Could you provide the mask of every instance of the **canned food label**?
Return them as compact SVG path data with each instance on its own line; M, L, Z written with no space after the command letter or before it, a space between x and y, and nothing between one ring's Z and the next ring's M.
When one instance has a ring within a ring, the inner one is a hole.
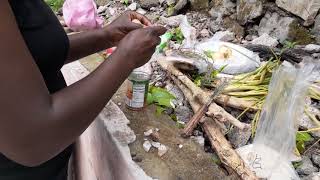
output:
M146 90L146 84L142 83L140 83L129 81L129 82L126 99L126 103L129 107L136 108L140 108L144 107Z

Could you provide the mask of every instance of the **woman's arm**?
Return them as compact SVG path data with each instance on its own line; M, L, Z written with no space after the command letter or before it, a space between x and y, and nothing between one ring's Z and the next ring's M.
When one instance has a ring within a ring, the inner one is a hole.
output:
M136 30L131 32L119 43L118 48L113 55L91 74L82 80L51 95L48 91L40 72L33 59L26 45L18 28L9 4L7 0L1 0L0 5L0 79L1 84L0 91L0 152L12 160L27 166L36 166L52 158L73 142L90 124L102 109L113 94L132 70L132 69L145 63L152 55L156 46L160 40L158 36L164 33L165 29L161 27L150 27Z
M69 35L70 48L68 57L66 63L68 63L81 58L97 52L117 45L125 35L134 30L139 29L143 25L132 22L132 20L137 19L145 25L150 27L151 22L144 16L132 11L128 11L124 13L109 25L101 29L94 30L75 34Z

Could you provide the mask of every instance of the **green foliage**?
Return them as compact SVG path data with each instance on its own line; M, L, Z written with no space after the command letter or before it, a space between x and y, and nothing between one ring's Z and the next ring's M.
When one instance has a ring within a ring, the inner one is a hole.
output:
M129 4L129 0L124 0L123 2L127 7Z
M297 44L297 42L285 41L284 44L284 48L290 49L294 48Z
M204 51L204 53L209 59L213 59L213 56L214 52L210 50L206 50L208 51Z
M206 79L206 74L196 74L192 76L193 81L196 85L200 87L205 86L210 86L214 79L215 80L217 76L217 75L223 71L227 65L224 66L217 70L213 70L210 75L209 80L207 77Z
M156 114L159 115L166 109L164 108L174 108L174 106L172 102L175 98L175 96L174 96L165 89L153 86L151 86L150 85L149 90L147 97L147 101L148 105L152 104L156 104L157 105Z
M221 165L222 163L219 157L215 154L213 154L212 159L213 162L218 165Z
M173 37L172 35L172 40L178 42L176 43L182 44L183 40L185 39L180 27L176 28L175 28L172 33Z
M295 169L296 169L302 165L302 162L300 161L298 162L293 162L292 164Z
M303 153L305 149L305 143L311 141L312 139L311 135L309 133L305 132L297 132L296 137L296 146L299 152L299 153Z
M184 129L185 128L185 124L179 121L178 122L177 120L176 125L179 129Z
M45 0L45 1L51 8L54 12L56 12L62 8L64 1L65 0Z
M167 9L167 12L168 16L172 16L174 14L175 8L174 10L174 5L170 5Z

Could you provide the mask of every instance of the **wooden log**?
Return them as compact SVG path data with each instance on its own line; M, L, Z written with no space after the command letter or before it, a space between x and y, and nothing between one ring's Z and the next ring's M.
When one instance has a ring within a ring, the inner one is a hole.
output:
M241 179L246 180L256 180L258 179L254 173L247 167L242 159L232 147L230 143L226 139L224 135L221 131L218 124L214 120L204 116L201 121L202 121L202 126L211 143L212 147L215 151L219 157L222 163L226 166L228 170L232 169L232 171L236 173ZM194 112L197 112L201 107L201 103L193 97L192 92L183 84L175 77L172 77L173 80L182 91L189 102Z
M210 95L206 93L200 88L195 85L190 79L176 68L175 68L171 62L164 61L162 60L158 60L158 62L162 68L166 70L173 75L178 79L192 92L192 96L193 98L198 100L200 104L205 104L205 103L207 99ZM220 106L213 102L209 107L207 112L206 114L222 122L228 121L233 125L238 128L242 130L250 128L250 124L243 123L238 120L232 116L232 115L227 112Z

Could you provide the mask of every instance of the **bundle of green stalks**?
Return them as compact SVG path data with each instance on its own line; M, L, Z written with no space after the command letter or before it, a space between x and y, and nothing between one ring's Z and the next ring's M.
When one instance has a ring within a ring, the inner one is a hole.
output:
M252 108L257 109L256 113L252 122L252 136L256 135L255 134L259 118L260 118L261 110L265 101L266 97L268 93L268 87L270 83L272 75L275 69L279 67L282 62L278 59L274 60L275 59L271 59L254 71L249 73L238 75L233 78L230 85L225 88L223 94L243 99L249 101L254 102L254 107L248 107L237 117L238 119L241 117ZM312 85L309 90L309 96L313 99L320 100L320 89L318 86Z

